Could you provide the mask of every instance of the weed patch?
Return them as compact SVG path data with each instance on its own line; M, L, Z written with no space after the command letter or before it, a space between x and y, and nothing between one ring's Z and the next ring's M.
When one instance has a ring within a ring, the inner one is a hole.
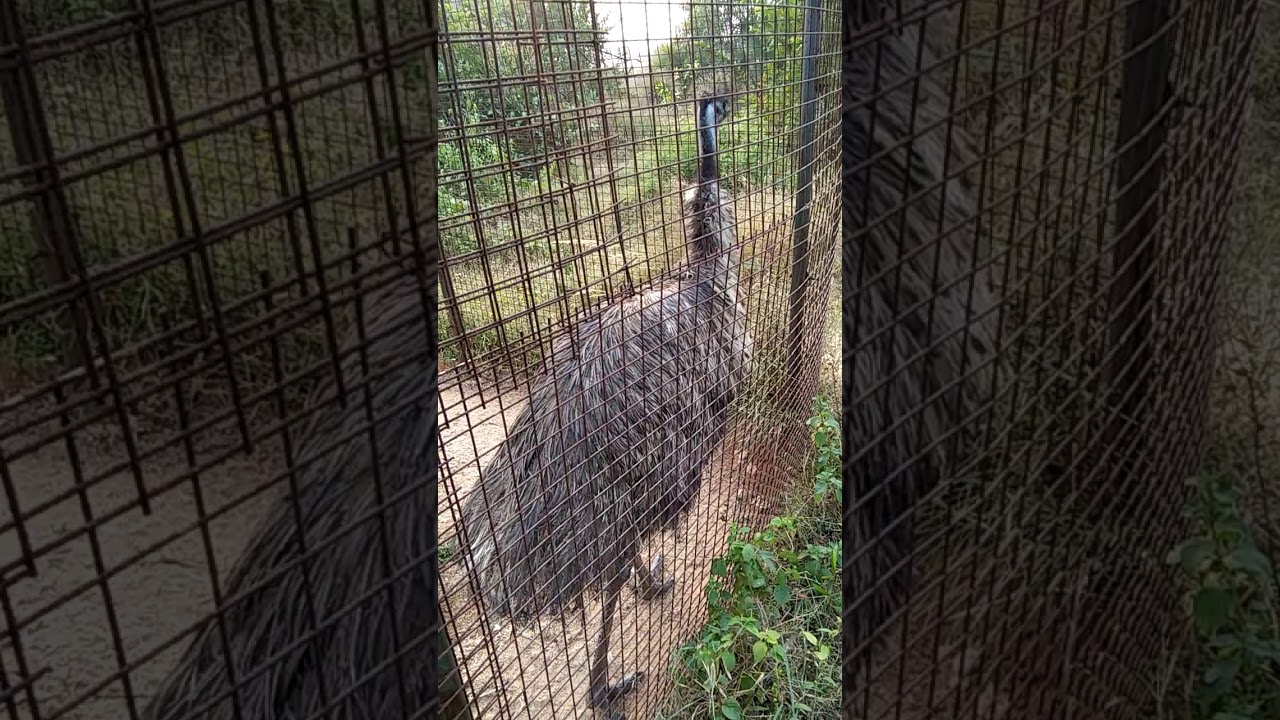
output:
M677 689L662 718L809 718L838 716L840 697L841 620L840 565L841 450L838 421L826 399L819 398L810 424L814 445L812 477L788 503L788 512L771 520L761 532L735 525L730 533L728 552L714 561L707 591L709 617L699 639L678 649L674 671Z
M1169 554L1168 562L1178 565L1187 582L1186 605L1195 642L1191 653L1192 673L1188 679L1186 716L1195 720L1237 720L1280 717L1280 621L1275 600L1275 573L1269 560L1258 548L1242 509L1241 494L1226 475L1212 474L1193 480L1195 491L1187 513L1192 522L1192 534Z

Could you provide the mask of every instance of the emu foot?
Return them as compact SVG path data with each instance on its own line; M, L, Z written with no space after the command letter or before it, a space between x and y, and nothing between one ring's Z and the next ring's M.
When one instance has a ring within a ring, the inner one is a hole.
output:
M664 555L660 553L653 558L650 566L646 569L637 559L636 570L631 576L634 591L644 600L654 600L664 595L674 587L675 581L674 577L663 580Z
M625 720L627 715L613 705L635 689L643 679L644 672L637 672L623 678L618 682L598 690L593 688L589 701L589 706L602 711L604 720Z

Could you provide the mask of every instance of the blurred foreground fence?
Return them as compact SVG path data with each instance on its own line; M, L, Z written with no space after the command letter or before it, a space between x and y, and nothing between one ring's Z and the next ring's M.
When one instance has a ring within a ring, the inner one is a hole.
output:
M389 673L351 660L352 628L375 645L401 618L385 612L412 585L434 587L434 534L430 508L434 429L430 408L435 356L435 10L420 0L224 2L124 0L0 2L0 472L6 496L0 521L0 714L13 718L177 718L202 707L229 718L233 701L250 717L302 717L326 703L344 717L392 717L391 702L429 715L422 684L435 682L425 670L407 676L397 664L431 652L429 615L400 623L397 645L374 649L407 680L402 694L387 692ZM414 557L373 541L405 513L421 519ZM421 434L422 457L405 459L407 443L387 443L388 432L406 426ZM391 319L374 291L399 287L399 315ZM404 369L413 368L416 381L385 397ZM414 473L372 472L420 462Z
M440 148L441 330L439 489L442 612L453 645L441 664L458 672L442 683L442 703L468 706L474 718L586 718L600 625L609 648L605 680L611 684L639 671L644 678L618 708L633 718L650 717L668 695L673 650L696 635L706 616L706 586L712 558L725 550L730 522L759 524L798 478L810 438L805 423L819 389L834 394L838 322L834 291L838 229L838 5L822 0L673 3L605 0L475 3L441 2ZM615 611L595 592L521 623L503 619L496 592L483 597L476 570L495 553L520 567L501 570L508 578L542 574L551 589L506 589L515 597L594 583L575 572L604 573L572 548L600 548L601 566L627 561L636 537L643 566L660 563L671 590L653 600L623 589ZM737 220L725 223L682 204L682 194L700 179L697 97L707 92L725 99L729 114L717 124L718 184ZM687 224L693 219L717 238L735 232L725 274L712 274ZM750 370L725 416L719 386L706 379L736 364L745 341L753 346ZM649 532L649 506L681 517L670 532ZM679 495L694 484L685 507L661 506L653 496ZM722 313L741 302L746 327L723 323ZM598 332L592 318L604 307L621 307ZM466 553L466 540L499 550ZM515 486L501 485L514 466Z
M1125 0L902 2L865 0L844 16L845 123L844 412L846 472L854 486L845 515L845 641L846 717L1151 718L1160 699L1148 680L1174 661L1181 584L1164 559L1181 537L1187 478L1200 468L1221 293L1220 280L1258 7L1256 2ZM996 302L984 313L969 285L989 290ZM958 367L948 346L965 342ZM885 332L904 343L886 352Z

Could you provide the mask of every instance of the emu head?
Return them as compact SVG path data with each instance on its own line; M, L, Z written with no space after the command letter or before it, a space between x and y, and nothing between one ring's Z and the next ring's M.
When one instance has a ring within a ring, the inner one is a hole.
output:
M698 117L698 127L703 128L714 128L727 116L729 108L728 100L724 97L708 95L699 98L697 103Z

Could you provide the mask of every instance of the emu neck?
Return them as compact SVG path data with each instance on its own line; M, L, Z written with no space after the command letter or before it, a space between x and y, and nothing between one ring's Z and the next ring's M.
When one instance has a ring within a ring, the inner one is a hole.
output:
M718 291L733 290L737 284L738 249L736 243L735 220L728 198L722 196L718 183L714 178L700 183L691 199L691 208L689 234L692 240L689 249L690 260L701 281L705 282Z
M718 178L717 140L717 130L714 123L713 109L709 104L699 119L698 133L699 143L699 180L704 181L714 180Z
M720 293L730 295L732 299L736 299L736 287L738 283L737 272L739 254L736 246L729 246L718 251L713 254L699 258L694 264L695 272L701 280Z

